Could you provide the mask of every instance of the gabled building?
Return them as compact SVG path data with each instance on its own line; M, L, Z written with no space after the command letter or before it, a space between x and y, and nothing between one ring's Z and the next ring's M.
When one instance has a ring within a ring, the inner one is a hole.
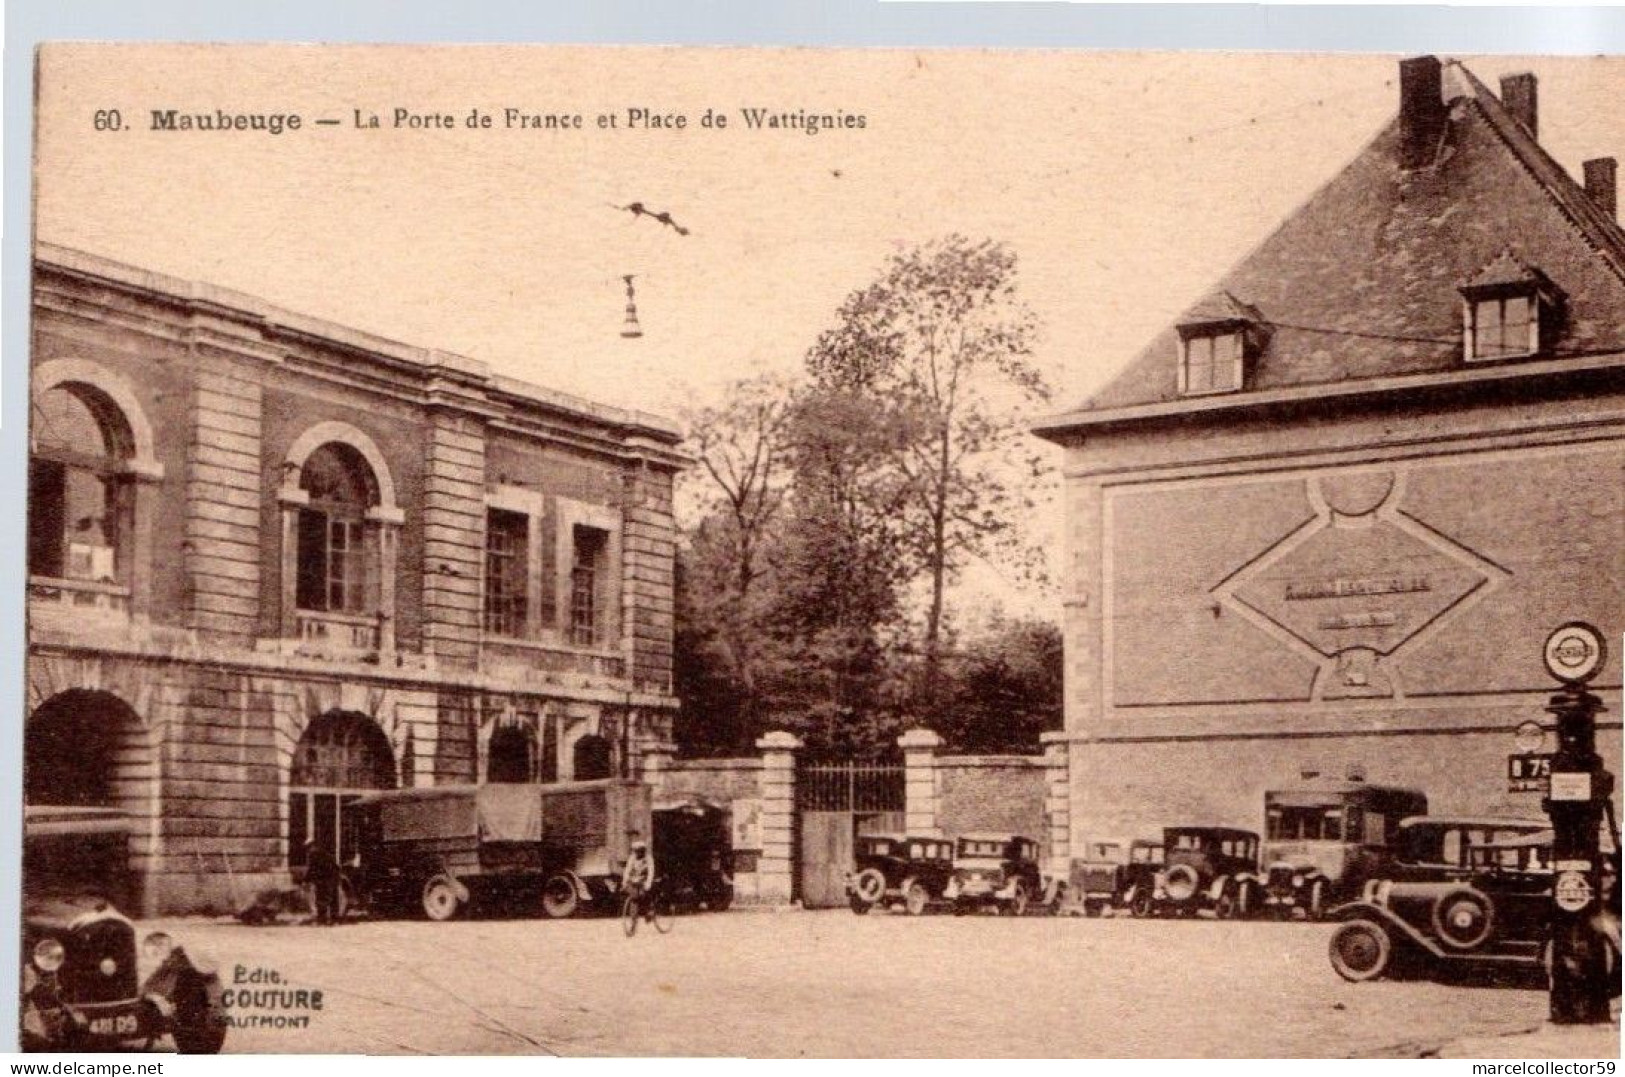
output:
M1051 804L1058 852L1095 834L1134 833L1189 819L1263 828L1262 793L1314 774L1422 786L1438 811L1540 811L1539 794L1507 792L1513 727L1542 713L1554 684L1541 664L1543 638L1564 620L1587 619L1618 640L1625 625L1625 255L1613 158L1586 161L1578 183L1540 145L1535 77L1508 76L1495 94L1460 64L1422 57L1401 63L1399 113L1352 161L1090 401L1037 427L1066 450L1066 724L1070 792ZM1605 702L1606 756L1618 773L1621 664L1616 652L1595 685Z
M646 754L670 752L673 523L670 504L680 435L669 423L497 376L477 361L390 341L276 308L253 297L42 244L35 249L31 371L25 799L30 809L99 808L128 825L132 904L148 913L233 909L260 887L286 883L311 840L350 855L342 804L369 789L480 781L541 781L637 772Z

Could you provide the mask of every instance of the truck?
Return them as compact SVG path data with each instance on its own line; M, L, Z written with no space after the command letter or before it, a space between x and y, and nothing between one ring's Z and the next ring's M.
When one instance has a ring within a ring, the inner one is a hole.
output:
M607 779L540 784L506 783L440 786L370 793L346 806L345 825L355 829L357 854L345 874L357 897L373 915L400 915L416 910L432 921L451 920L471 908L567 918L588 907L611 908L632 840L651 836L650 787L632 780Z

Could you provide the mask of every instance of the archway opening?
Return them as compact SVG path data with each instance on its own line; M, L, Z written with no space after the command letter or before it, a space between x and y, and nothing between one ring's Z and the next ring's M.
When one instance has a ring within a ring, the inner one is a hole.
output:
M141 762L140 720L128 703L106 691L72 690L56 695L36 709L27 722L25 737L25 804L117 808L140 795L129 784Z
M573 777L577 780L590 780L605 779L612 776L612 757L610 741L601 736L589 734L580 738L576 743L573 750Z
M528 727L521 725L503 725L492 731L487 751L487 781L494 783L522 783L536 780L537 768L537 748L535 735Z
M334 711L319 716L308 725L294 752L289 782L289 863L296 868L305 865L308 845L313 843L332 850L341 863L347 863L356 851L356 834L344 817L343 806L369 791L395 788L397 780L395 761L387 735L372 718L359 713Z

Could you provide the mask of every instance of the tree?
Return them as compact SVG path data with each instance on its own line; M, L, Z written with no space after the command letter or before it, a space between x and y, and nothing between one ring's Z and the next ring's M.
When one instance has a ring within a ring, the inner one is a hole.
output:
M892 258L878 280L850 295L839 310L836 326L821 335L806 361L816 389L847 399L865 399L886 411L888 462L906 496L900 500L905 549L929 578L930 596L924 632L924 668L918 705L929 715L939 703L946 584L968 557L1013 557L1020 564L1031 560L1018 538L1014 518L1032 507L1031 483L1039 474L1039 458L1029 450L1020 416L1022 405L1048 400L1049 390L1030 358L1037 327L1016 293L1016 255L1003 244L953 235Z
M943 707L937 712L934 728L954 750L981 753L1033 752L1039 749L1041 733L1063 727L1063 647L1061 631L1053 623L1035 618L994 618L985 632L968 642L946 667Z
M771 568L765 555L787 497L789 471L786 438L793 391L783 379L765 376L739 382L729 388L724 405L695 411L688 418L688 447L698 463L689 487L698 500L699 523L690 530L680 617L689 686L698 692L701 682L726 681L734 696L716 690L702 693L714 705L722 705L735 739L753 738L760 721L762 642L772 636L765 622L775 602L763 579Z

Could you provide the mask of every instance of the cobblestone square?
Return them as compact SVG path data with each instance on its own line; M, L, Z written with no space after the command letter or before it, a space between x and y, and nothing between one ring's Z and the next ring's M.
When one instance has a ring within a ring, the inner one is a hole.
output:
M234 1027L228 1052L545 1053L564 1055L833 1056L1326 1057L1391 1053L1415 1055L1452 1042L1528 1030L1544 1021L1547 999L1539 989L1462 987L1428 982L1343 983L1324 955L1330 926L1293 923L872 915L860 918L844 912L740 912L679 918L669 936L645 930L629 940L613 919L353 923L331 928L296 926L253 928L191 920L163 924L188 944L212 951L229 983L233 1016L310 1016L306 1028ZM320 1010L297 1009L299 989L321 990Z

